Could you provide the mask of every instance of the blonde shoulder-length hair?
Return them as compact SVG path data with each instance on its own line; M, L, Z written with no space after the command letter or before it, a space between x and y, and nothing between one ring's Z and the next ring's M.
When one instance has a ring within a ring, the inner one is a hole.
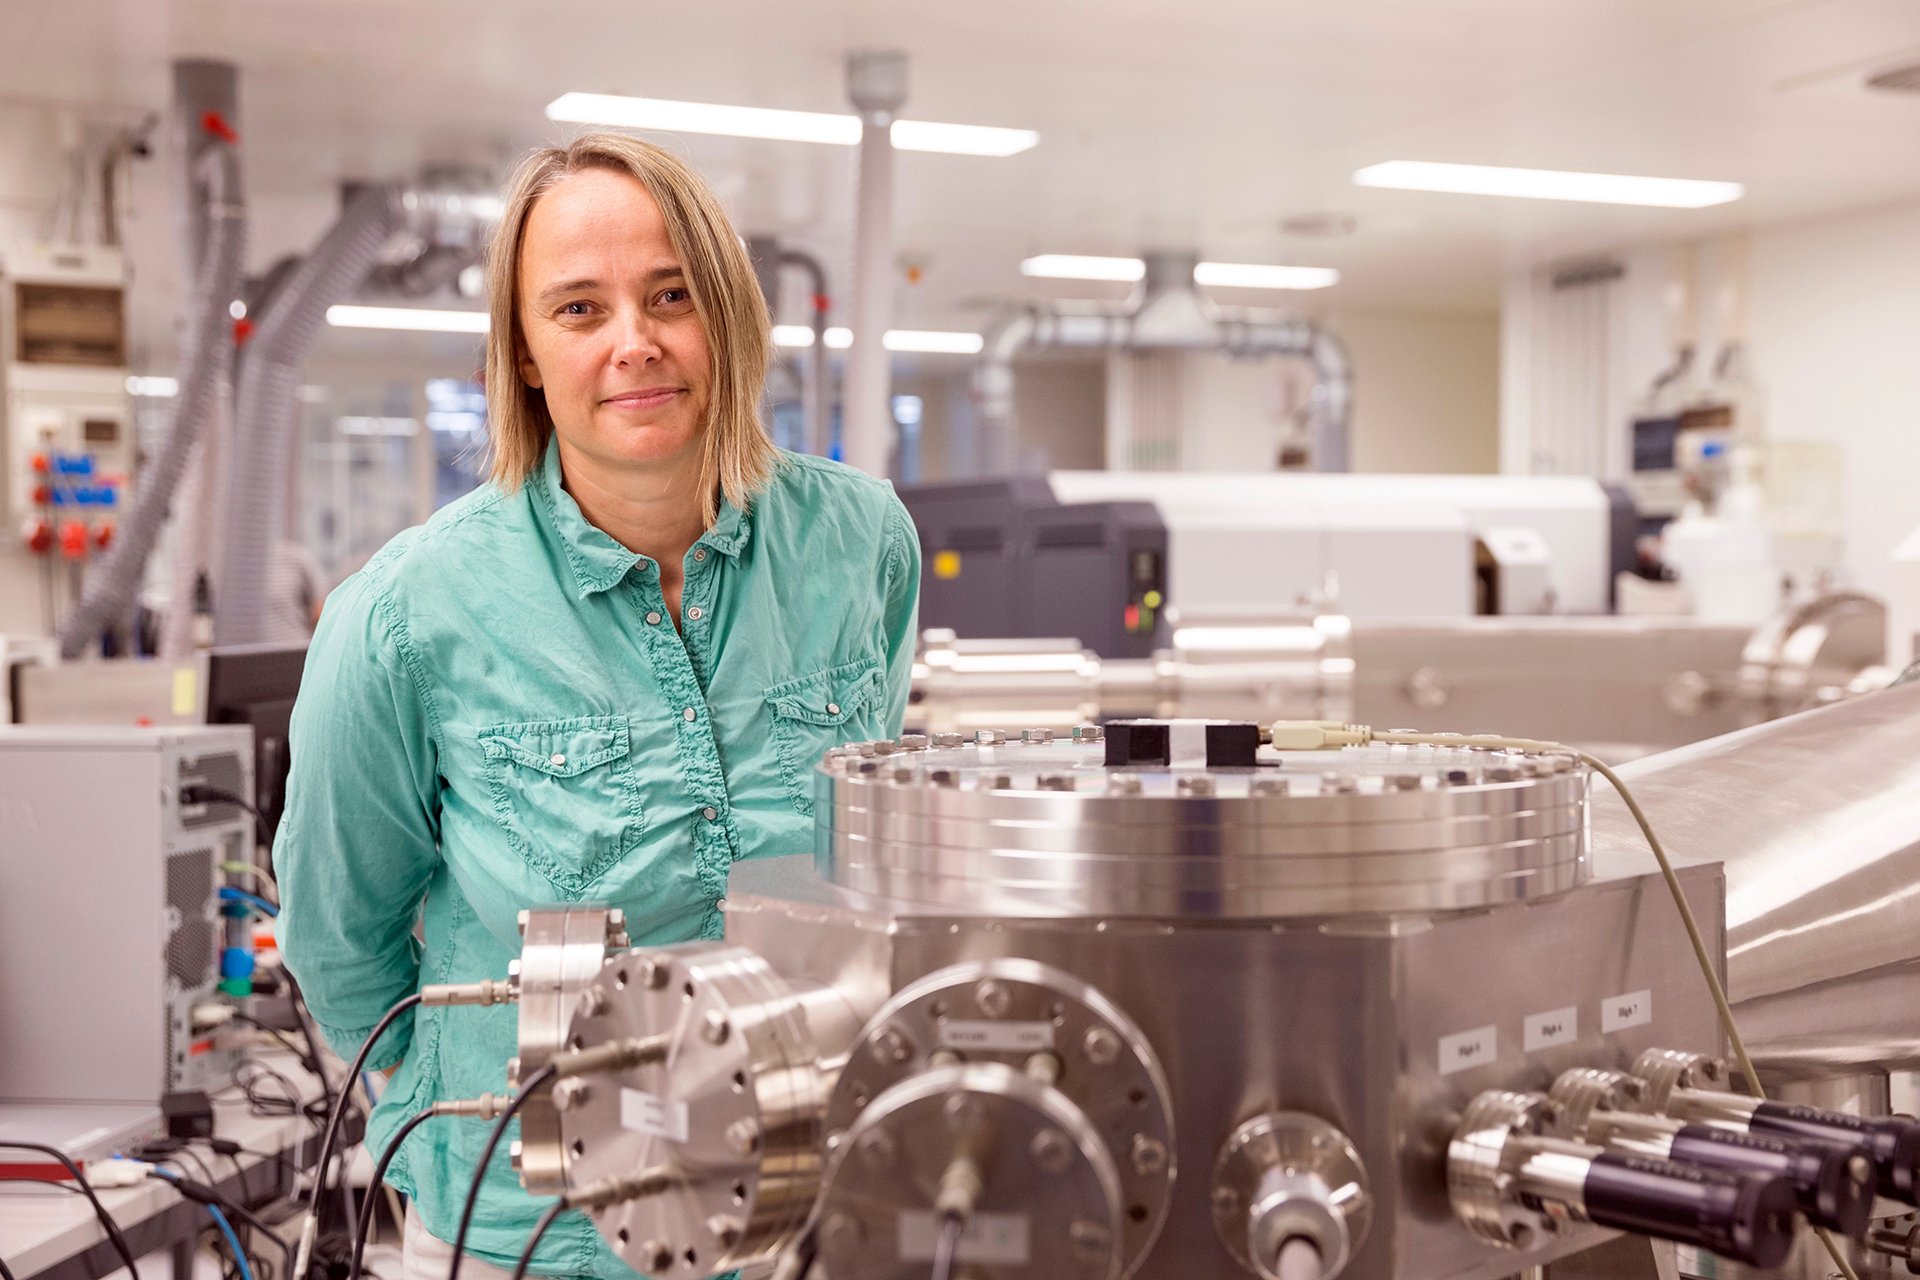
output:
M485 371L494 482L513 492L539 464L554 429L543 392L524 383L518 361L524 343L519 318L518 270L528 217L535 202L563 179L586 170L602 169L631 176L647 189L662 214L708 342L713 382L704 433L701 479L704 523L716 521L721 497L743 510L771 476L778 455L759 417L759 403L770 359L770 318L748 254L711 189L683 160L657 146L619 134L589 133L566 147L537 149L524 160L509 183L504 211L489 251L490 322Z

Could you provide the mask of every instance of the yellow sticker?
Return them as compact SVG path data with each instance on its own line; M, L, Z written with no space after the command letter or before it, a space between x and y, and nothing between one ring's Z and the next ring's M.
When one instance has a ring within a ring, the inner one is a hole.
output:
M197 708L197 674L195 669L191 666L176 668L173 673L172 692L172 714L176 716L191 716Z
M959 577L961 570L961 557L959 552L952 550L943 550L936 553L933 564L934 576L940 579L953 579Z
M1149 609L1156 608L1162 603L1162 597L1158 591L1150 590L1143 595L1143 602Z

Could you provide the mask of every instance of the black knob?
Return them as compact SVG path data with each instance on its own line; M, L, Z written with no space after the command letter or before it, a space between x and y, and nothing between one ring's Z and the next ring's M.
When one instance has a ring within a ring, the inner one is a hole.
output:
M1795 1104L1764 1102L1756 1106L1749 1120L1749 1130L1791 1138L1837 1145L1865 1145L1876 1169L1878 1194L1911 1205L1920 1204L1915 1195L1920 1191L1920 1123L1891 1117L1869 1119Z
M1813 1222L1856 1238L1864 1232L1871 1217L1875 1180L1871 1159L1863 1143L1846 1146L1821 1142L1803 1142L1763 1133L1744 1133L1690 1124L1674 1135L1668 1157L1674 1161L1727 1172L1774 1175L1786 1178L1793 1185L1800 1210Z
M1721 1255L1766 1270L1777 1266L1785 1259L1792 1245L1797 1204L1793 1186L1783 1177L1761 1174L1734 1174L1647 1157L1608 1153L1593 1158L1583 1186L1586 1215L1597 1224L1703 1247Z

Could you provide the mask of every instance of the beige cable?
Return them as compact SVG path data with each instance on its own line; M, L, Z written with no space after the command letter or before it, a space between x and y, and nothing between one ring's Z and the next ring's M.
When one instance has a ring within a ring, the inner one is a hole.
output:
M1621 797L1647 841L1681 917L1697 961L1751 1094L1764 1100L1766 1094L1737 1027L1728 999L1693 913L1666 852L1630 789L1610 766L1589 753L1556 742L1491 735L1469 735L1374 731L1370 726L1317 722L1281 721L1271 727L1271 744L1282 750L1323 749L1371 743L1489 748L1572 755L1606 778ZM1860 1280L1828 1228L1815 1225L1813 1229L1846 1280ZM1316 738L1312 745L1296 745Z

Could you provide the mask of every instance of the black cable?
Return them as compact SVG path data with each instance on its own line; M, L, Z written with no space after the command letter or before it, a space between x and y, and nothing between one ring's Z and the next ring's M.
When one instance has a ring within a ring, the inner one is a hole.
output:
M190 784L180 788L179 799L182 804L225 803L235 805L249 813L253 818L259 843L271 849L273 842L273 834L256 806L239 795L229 790L205 784Z
M465 1243L487 1169L510 1122L531 1094L540 1087L549 1083L556 1073L555 1064L549 1063L536 1072L520 1087L495 1123L480 1157L464 1206L446 1280L457 1280Z
M264 1031L302 1062L303 1067L316 1075L320 1074L315 1068L311 1050L303 1050L289 1039L281 1029L274 1027L244 1010L232 1008L232 1019Z
M140 1280L134 1257L120 1228L103 1206L82 1171L66 1153L51 1145L8 1140L0 1142L0 1148L38 1151L54 1157L64 1166L89 1200L106 1234L124 1263L133 1280Z
M346 1074L344 1085L333 1105L319 1150L314 1191L309 1203L310 1209L317 1219L336 1136L351 1093L353 1081L358 1078L372 1049L389 1027L403 1014L420 1004L423 996L416 991L392 1006L364 1040ZM352 1194L343 1159L340 1179L344 1196L348 1199L348 1221L350 1230L356 1226L350 1201ZM300 1007L300 1000L297 995L292 1005L311 1044L314 1039Z
M175 1187L183 1197L198 1203L216 1205L241 1219L247 1226L268 1236L280 1248L286 1264L285 1276L291 1276L294 1268L294 1248L249 1208L226 1195L214 1186L171 1174L156 1167L152 1175Z
M524 1280L533 1256L539 1243L558 1216L568 1208L564 1195L556 1199L542 1216L530 1237L514 1269L512 1280Z
M368 1210L362 1217L360 1227L356 1233L347 1280L359 1280L364 1250L369 1239L375 1198L390 1165L404 1141L422 1123L440 1113L429 1107L414 1115L402 1125L383 1151L373 1172L367 1194Z

